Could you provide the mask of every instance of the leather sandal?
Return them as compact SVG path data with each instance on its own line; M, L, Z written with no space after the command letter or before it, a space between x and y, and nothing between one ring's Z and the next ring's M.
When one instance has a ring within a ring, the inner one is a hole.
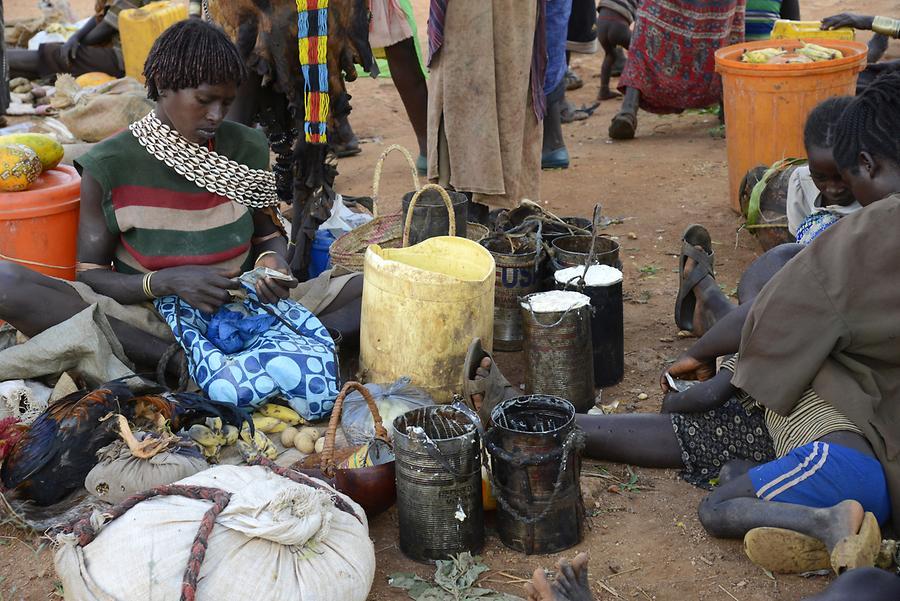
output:
M684 232L682 238L682 248L679 265L679 288L674 311L676 325L683 330L692 331L696 299L694 288L702 279L708 275L715 277L714 266L714 255L711 238L707 230L702 225L692 224ZM696 263L688 277L683 276L687 258L693 259Z
M519 390L510 384L500 371L492 355L483 349L481 338L475 338L469 346L464 364L463 387L466 404L477 411L486 429L489 424L491 412L496 405L507 399L519 396ZM492 363L489 375L485 378L476 380L476 372L485 356L490 358ZM471 397L476 394L481 394L483 398L481 408L477 410Z

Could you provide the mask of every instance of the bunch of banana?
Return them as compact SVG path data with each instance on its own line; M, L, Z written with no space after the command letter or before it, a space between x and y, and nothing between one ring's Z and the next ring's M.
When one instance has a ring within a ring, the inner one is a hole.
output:
M804 46L796 51L799 55L807 56L815 62L843 58L843 54L839 50L828 48L815 44L804 42Z
M306 422L298 413L291 408L275 404L269 403L258 408L252 415L253 422L256 430L267 434L276 433L280 433L290 426L294 426Z
M757 50L747 50L743 52L741 59L742 62L755 64L764 64L770 62L775 57L785 54L787 52L782 48L777 48L771 47Z
M278 453L277 449L268 437L257 427L254 434L251 435L249 427L245 424L239 434L239 439L236 444L238 449L245 460L251 459L261 455L269 459L275 459Z
M205 425L201 424L195 424L190 427L187 432L189 437L198 445L204 457L209 461L215 463L218 459L219 452L224 445L233 443L237 438L237 429L233 426L223 426L221 418L207 418ZM233 438L232 442L228 442L230 438Z

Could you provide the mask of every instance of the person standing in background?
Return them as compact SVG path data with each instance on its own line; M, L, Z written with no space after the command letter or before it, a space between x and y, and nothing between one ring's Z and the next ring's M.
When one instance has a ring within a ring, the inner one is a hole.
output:
M541 136L540 124L545 112L543 87L547 58L544 17L545 0L431 0L428 28L430 78L428 84L428 179L472 195L471 218L485 220L488 208L515 208L523 198L538 199L540 182Z
M543 85L543 91L546 98L547 110L543 124L543 137L541 161L541 169L567 169L569 165L569 157L562 131L561 111L565 102L567 64L566 59L567 32L573 4L573 0L546 0L547 67Z
M769 40L776 20L781 19L799 21L800 17L799 0L747 0L745 22L745 41Z

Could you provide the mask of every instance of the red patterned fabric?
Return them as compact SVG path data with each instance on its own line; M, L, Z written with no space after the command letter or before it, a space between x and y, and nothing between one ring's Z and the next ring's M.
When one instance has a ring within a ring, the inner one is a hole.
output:
M641 91L640 108L655 113L671 113L690 108L705 108L721 100L721 78L715 71L714 52L722 47L742 42L744 35L745 0L642 0L638 10L627 63L619 82L619 91L632 86Z

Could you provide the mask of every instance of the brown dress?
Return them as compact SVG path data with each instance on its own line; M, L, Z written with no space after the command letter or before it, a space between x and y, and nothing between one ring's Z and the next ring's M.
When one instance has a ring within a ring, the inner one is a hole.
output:
M539 198L541 141L541 127L533 109L530 83L531 61L537 14L536 3L523 0L453 0L447 4L443 44L431 63L428 115L428 176L431 181L439 180L439 163L449 167L449 179L441 178L439 183L474 194L473 200L495 207L515 207L524 198L535 199Z
M895 194L838 221L789 262L766 286L758 296L743 328L739 361L732 383L778 414L788 415L809 385L861 430L885 469L895 518L900 518L900 287L897 283L900 260L900 194Z

